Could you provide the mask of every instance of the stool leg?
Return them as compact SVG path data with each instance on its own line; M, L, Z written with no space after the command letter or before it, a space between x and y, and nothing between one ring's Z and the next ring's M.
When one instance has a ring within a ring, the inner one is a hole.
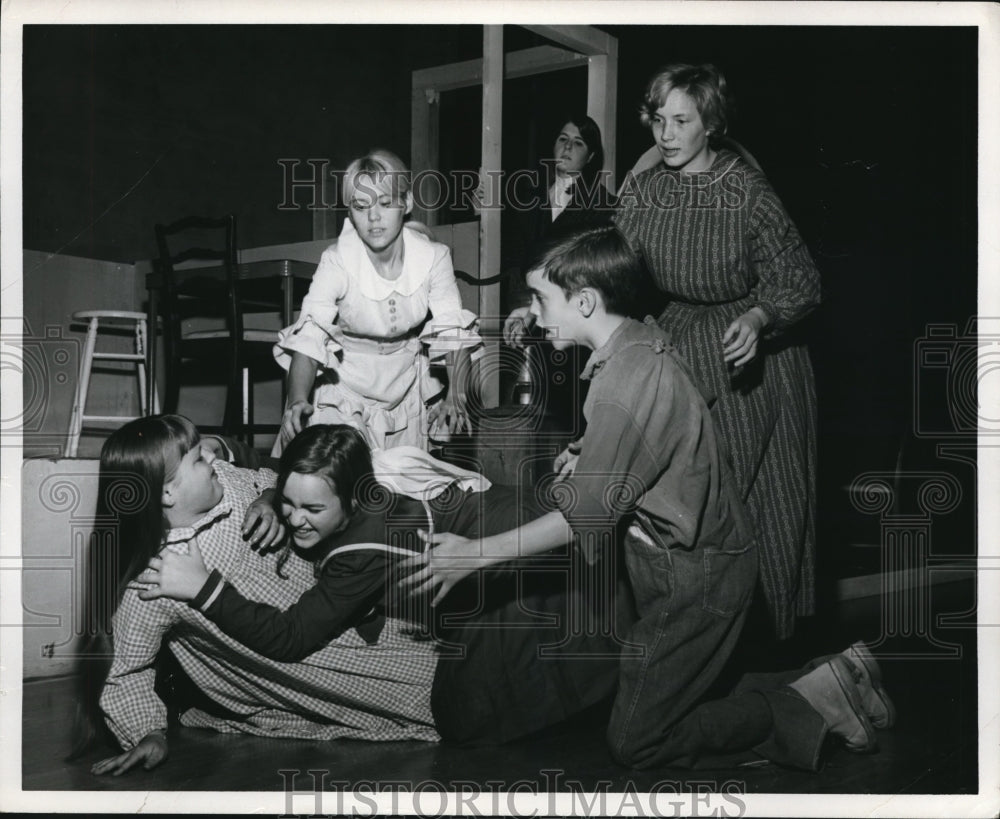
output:
M253 391L253 385L251 373L249 368L243 367L243 373L244 385L243 390L244 412L244 426L246 441L251 449L254 447L254 437L253 426L254 422Z
M89 382L98 328L98 318L94 317L90 319L85 346L81 360L79 377L76 389L64 457L76 457L82 429L83 418L89 389Z
M138 363L140 387L140 406L142 415L147 417L149 414L160 415L160 408L154 375L147 373L146 367L146 357ZM145 318L137 321L137 352L145 357L147 349L147 324ZM147 375L153 382L149 391L146 387L146 379ZM149 394L152 394L152 413L149 412Z
M148 415L146 388L146 372L144 360L141 359L136 362L136 368L139 387L139 402L140 416L144 417ZM135 343L136 355L145 356L145 346L144 339L145 333L144 320L140 320L135 323Z

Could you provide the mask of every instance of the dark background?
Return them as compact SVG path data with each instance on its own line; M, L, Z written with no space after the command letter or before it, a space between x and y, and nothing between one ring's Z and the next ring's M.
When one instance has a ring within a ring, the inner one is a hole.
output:
M855 512L844 487L863 472L937 470L955 473L965 487L963 505L935 528L934 552L973 554L975 537L974 466L941 459L936 447L955 430L947 366L917 371L915 353L930 324L955 325L957 338L942 342L946 356L975 347L961 336L976 311L977 125L977 31L973 28L715 27L599 26L619 39L618 180L652 141L635 114L645 82L658 65L674 60L715 62L726 73L738 105L730 133L756 156L802 233L823 276L824 305L808 322L820 407L820 532L826 577L877 570L880 550L851 544L880 544L879 517ZM374 146L386 146L409 160L411 70L482 56L480 26L25 26L24 31L24 248L129 263L155 255L152 225L190 213L238 213L241 248L312 239L312 213L277 209L284 195L279 159L327 158L335 169ZM504 166L529 167L548 152L565 110L585 105L586 70L577 69L505 84ZM442 96L441 166L478 168L480 138L479 92L475 89ZM510 51L546 42L522 28L505 26L505 47Z

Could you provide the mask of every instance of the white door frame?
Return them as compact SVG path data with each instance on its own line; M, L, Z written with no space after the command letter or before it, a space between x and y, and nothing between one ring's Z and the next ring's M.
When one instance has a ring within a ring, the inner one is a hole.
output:
M503 80L529 76L586 65L588 70L587 114L600 126L605 148L604 167L610 189L615 189L616 105L618 47L617 39L591 26L523 26L563 47L546 45L512 52L505 56L503 50L503 25L483 26L483 58L433 67L412 72L411 101L411 170L438 170L440 94L445 91L481 85L483 89L481 167L485 171L499 171L501 167L502 101ZM494 276L500 272L500 210L487 208L481 213L479 228L479 279ZM496 336L501 325L499 283L480 288L479 310L482 330L486 336ZM436 212L414 207L413 218L434 226L437 221ZM484 376L498 381L497 367L485 367ZM487 394L496 395L496 384L484 384Z

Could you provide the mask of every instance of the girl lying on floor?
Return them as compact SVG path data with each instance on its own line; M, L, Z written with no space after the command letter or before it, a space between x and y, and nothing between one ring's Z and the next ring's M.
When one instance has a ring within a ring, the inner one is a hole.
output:
M451 480L442 485L414 479L412 452L433 463L433 458L411 446L376 452L380 473L395 472L395 483L406 480L410 495L393 492L377 481L371 450L358 430L346 425L317 425L303 429L284 451L275 490L275 504L289 535L278 561L277 572L293 551L313 562L318 583L286 610L246 598L216 569L210 571L202 558L197 536L186 553L166 552L149 560L149 569L138 579L152 587L139 593L140 600L171 598L188 603L241 643L272 659L290 663L302 659L352 627L370 643L376 642L389 613L427 626L419 611L412 609L413 598L396 594L398 560L424 550L418 531L463 531L471 538L502 530L507 521L518 520L518 492L506 487L492 487L475 473L454 470L454 475L476 476L479 492ZM540 515L531 497L524 498L524 519L528 520Z
M532 496L510 487L492 486L483 478L435 460L414 446L372 452L358 431L346 425L317 425L301 431L282 455L274 502L290 535L278 565L294 552L314 562L318 583L285 611L241 593L222 573L205 565L196 539L187 553L163 552L139 579L151 585L138 596L148 601L168 597L188 603L227 633L260 654L284 662L299 661L350 629L374 645L391 617L418 626L413 639L432 635L444 655L434 678L432 705L435 726L443 737L471 744L503 742L551 724L608 696L613 689L618 650L610 623L603 634L569 634L567 623L596 618L581 594L567 583L568 565L561 575L550 564L523 572L498 572L471 580L454 604L435 613L453 622L450 628L430 620L426 598L416 600L398 589L400 562L425 548L421 532L460 531L473 540L499 532L513 520L531 521L542 513ZM540 646L558 644L567 657L551 662L538 662Z
M378 452L379 481L367 446L350 428L317 426L283 455L280 474L237 468L204 452L196 428L184 417L168 415L137 419L113 433L102 450L100 501L119 520L118 537L92 577L91 612L115 611L94 626L111 642L110 669L102 668L97 650L83 665L81 679L95 681L100 707L83 711L92 718L100 713L124 752L93 765L93 772L120 774L140 763L151 769L167 756L167 709L156 688L156 659L166 645L209 705L189 708L180 715L181 725L295 738L392 740L449 738L480 743L503 741L550 725L611 693L617 673L617 645L610 637L566 635L570 607L581 604L562 578L540 571L535 584L513 575L497 575L485 601L450 631L448 656L385 592L396 561L418 543L417 529L499 532L519 524L516 490L495 488L476 496L467 480L484 488L485 482L420 454L422 470L413 470L415 453L397 452L406 469L394 469ZM242 530L247 508L280 480L280 504L295 534L286 550L250 549ZM204 564L195 597L213 571L218 573L200 602L205 611L164 596L163 570ZM566 653L600 652L603 658L567 659L568 664L586 662L587 674L562 672L562 662L537 662L537 648L562 641ZM138 576L154 556L155 586ZM564 680L582 680L579 691Z

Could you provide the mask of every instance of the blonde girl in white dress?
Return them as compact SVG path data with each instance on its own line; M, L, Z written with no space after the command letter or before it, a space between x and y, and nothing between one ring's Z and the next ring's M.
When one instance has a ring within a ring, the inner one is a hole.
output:
M345 423L360 429L374 450L409 445L427 448L429 438L469 428L466 398L474 351L481 347L476 315L462 307L448 247L429 238L423 231L403 224L412 207L411 174L399 158L386 150L376 150L350 163L344 177L344 198L349 212L338 240L324 252L296 323L282 331L274 351L278 363L288 371L286 407L273 453L276 457L303 427L315 423ZM431 363L443 365L448 375L448 389L431 373Z

